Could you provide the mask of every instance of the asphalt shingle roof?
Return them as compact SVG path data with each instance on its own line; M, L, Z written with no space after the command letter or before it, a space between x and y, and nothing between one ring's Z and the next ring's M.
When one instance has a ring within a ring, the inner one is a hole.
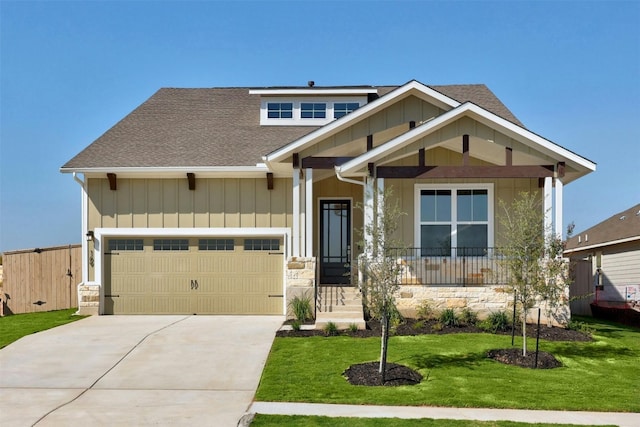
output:
M132 167L195 167L218 166L254 166L262 161L262 156L284 146L318 128L317 127L279 126L260 126L260 95L249 95L249 88L162 88L64 165L61 169L115 168ZM521 126L520 122L484 84L465 85L429 86L459 102L470 101L500 116ZM398 86L377 87L379 96L389 93Z
M602 246L612 242L633 238L640 238L640 203L624 211L618 213L586 230L574 236L567 241L566 250L579 251L585 247Z

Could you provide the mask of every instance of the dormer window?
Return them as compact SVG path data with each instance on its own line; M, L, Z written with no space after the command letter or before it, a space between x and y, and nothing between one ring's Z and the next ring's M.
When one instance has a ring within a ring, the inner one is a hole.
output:
M290 102L286 103L278 103L268 102L267 105L267 115L269 119L289 119L293 118L293 103Z
M322 119L326 118L326 111L327 107L326 103L313 103L301 102L301 119Z
M304 88L274 88L250 89L249 94L260 96L260 124L264 126L323 126L352 112L368 102L368 97L372 94L377 94L377 89L370 87L342 87L328 88L306 87Z
M334 103L334 118L339 118L355 110L360 107L359 103L351 103L338 102Z

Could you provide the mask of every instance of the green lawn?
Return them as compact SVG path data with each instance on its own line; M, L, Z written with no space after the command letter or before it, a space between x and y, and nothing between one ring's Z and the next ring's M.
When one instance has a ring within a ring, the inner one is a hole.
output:
M78 320L87 316L73 316L77 309L73 308L64 310L10 315L4 317L0 317L0 349L8 345L22 337L30 334L48 329Z
M282 426L295 427L332 427L337 426L360 427L560 427L577 427L577 425L569 424L523 423L508 421L478 421L441 419L437 420L433 419L409 419L387 418L348 418L334 417L270 415L257 414L250 427L278 427Z
M550 370L535 370L505 365L486 358L486 352L491 349L510 347L511 336L484 334L427 335L411 337L391 337L389 345L389 362L403 364L419 371L424 377L420 384L413 386L391 387L351 386L341 374L352 364L379 360L379 338L358 339L344 336L332 337L276 338L262 376L256 399L262 401L281 401L326 403L464 407L485 407L530 409L640 412L640 400L637 396L640 383L640 330L585 318L581 319L594 327L594 342L541 342L541 350L551 353L563 363L563 367ZM516 346L522 344L516 339Z

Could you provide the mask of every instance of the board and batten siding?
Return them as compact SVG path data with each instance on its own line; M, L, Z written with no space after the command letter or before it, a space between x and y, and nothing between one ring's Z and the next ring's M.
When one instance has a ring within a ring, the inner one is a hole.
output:
M186 178L182 179L140 179L118 178L116 190L111 190L107 178L88 178L89 217L88 226L90 231L96 228L187 228L202 227L207 228L224 227L289 227L292 222L292 184L290 179L274 179L274 189L267 190L267 179L238 179L196 178L196 190L189 190Z
M262 227L277 228L290 227L292 223L292 183L290 179L275 178L273 190L268 190L266 178L239 179L235 178L196 178L196 190L189 190L187 179L175 178L169 179L117 178L117 190L110 190L108 179L104 178L88 178L88 229L103 228L225 228L233 227L244 228ZM95 280L94 264L90 247L89 262L89 281Z

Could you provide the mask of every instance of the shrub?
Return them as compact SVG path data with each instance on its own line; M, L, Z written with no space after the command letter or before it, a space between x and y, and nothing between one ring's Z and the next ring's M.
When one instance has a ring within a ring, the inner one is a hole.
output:
M478 321L478 318L477 313L466 307L461 311L461 313L459 319L461 325L472 326L476 325Z
M442 331L443 327L444 327L442 323L438 322L432 326L432 330L437 332L438 331Z
M589 324L579 321L571 320L567 325L566 327L567 329L576 331L584 333L588 335L592 334L594 330Z
M297 320L295 320L291 322L291 326L294 331L299 331L301 328L301 322Z
M348 327L349 332L354 333L358 331L358 325L355 323L350 323Z
M296 320L300 322L304 322L307 320L311 320L313 317L311 305L311 299L306 293L301 296L296 296L290 300L289 305L290 309L294 315Z
M436 317L434 308L432 307L432 303L428 300L423 300L416 306L416 315L417 319L422 320L434 320Z
M333 322L330 321L324 326L323 330L326 336L334 336L338 335L338 330L337 325Z
M480 322L480 327L484 330L490 332L495 333L499 331L505 331L509 329L511 323L508 315L506 311L502 310L497 312L492 312L484 321Z
M425 323L423 320L419 320L415 322L412 327L413 327L414 330L419 330L425 327Z
M459 324L459 319L453 308L447 308L442 311L439 317L439 321L445 326L458 326Z

